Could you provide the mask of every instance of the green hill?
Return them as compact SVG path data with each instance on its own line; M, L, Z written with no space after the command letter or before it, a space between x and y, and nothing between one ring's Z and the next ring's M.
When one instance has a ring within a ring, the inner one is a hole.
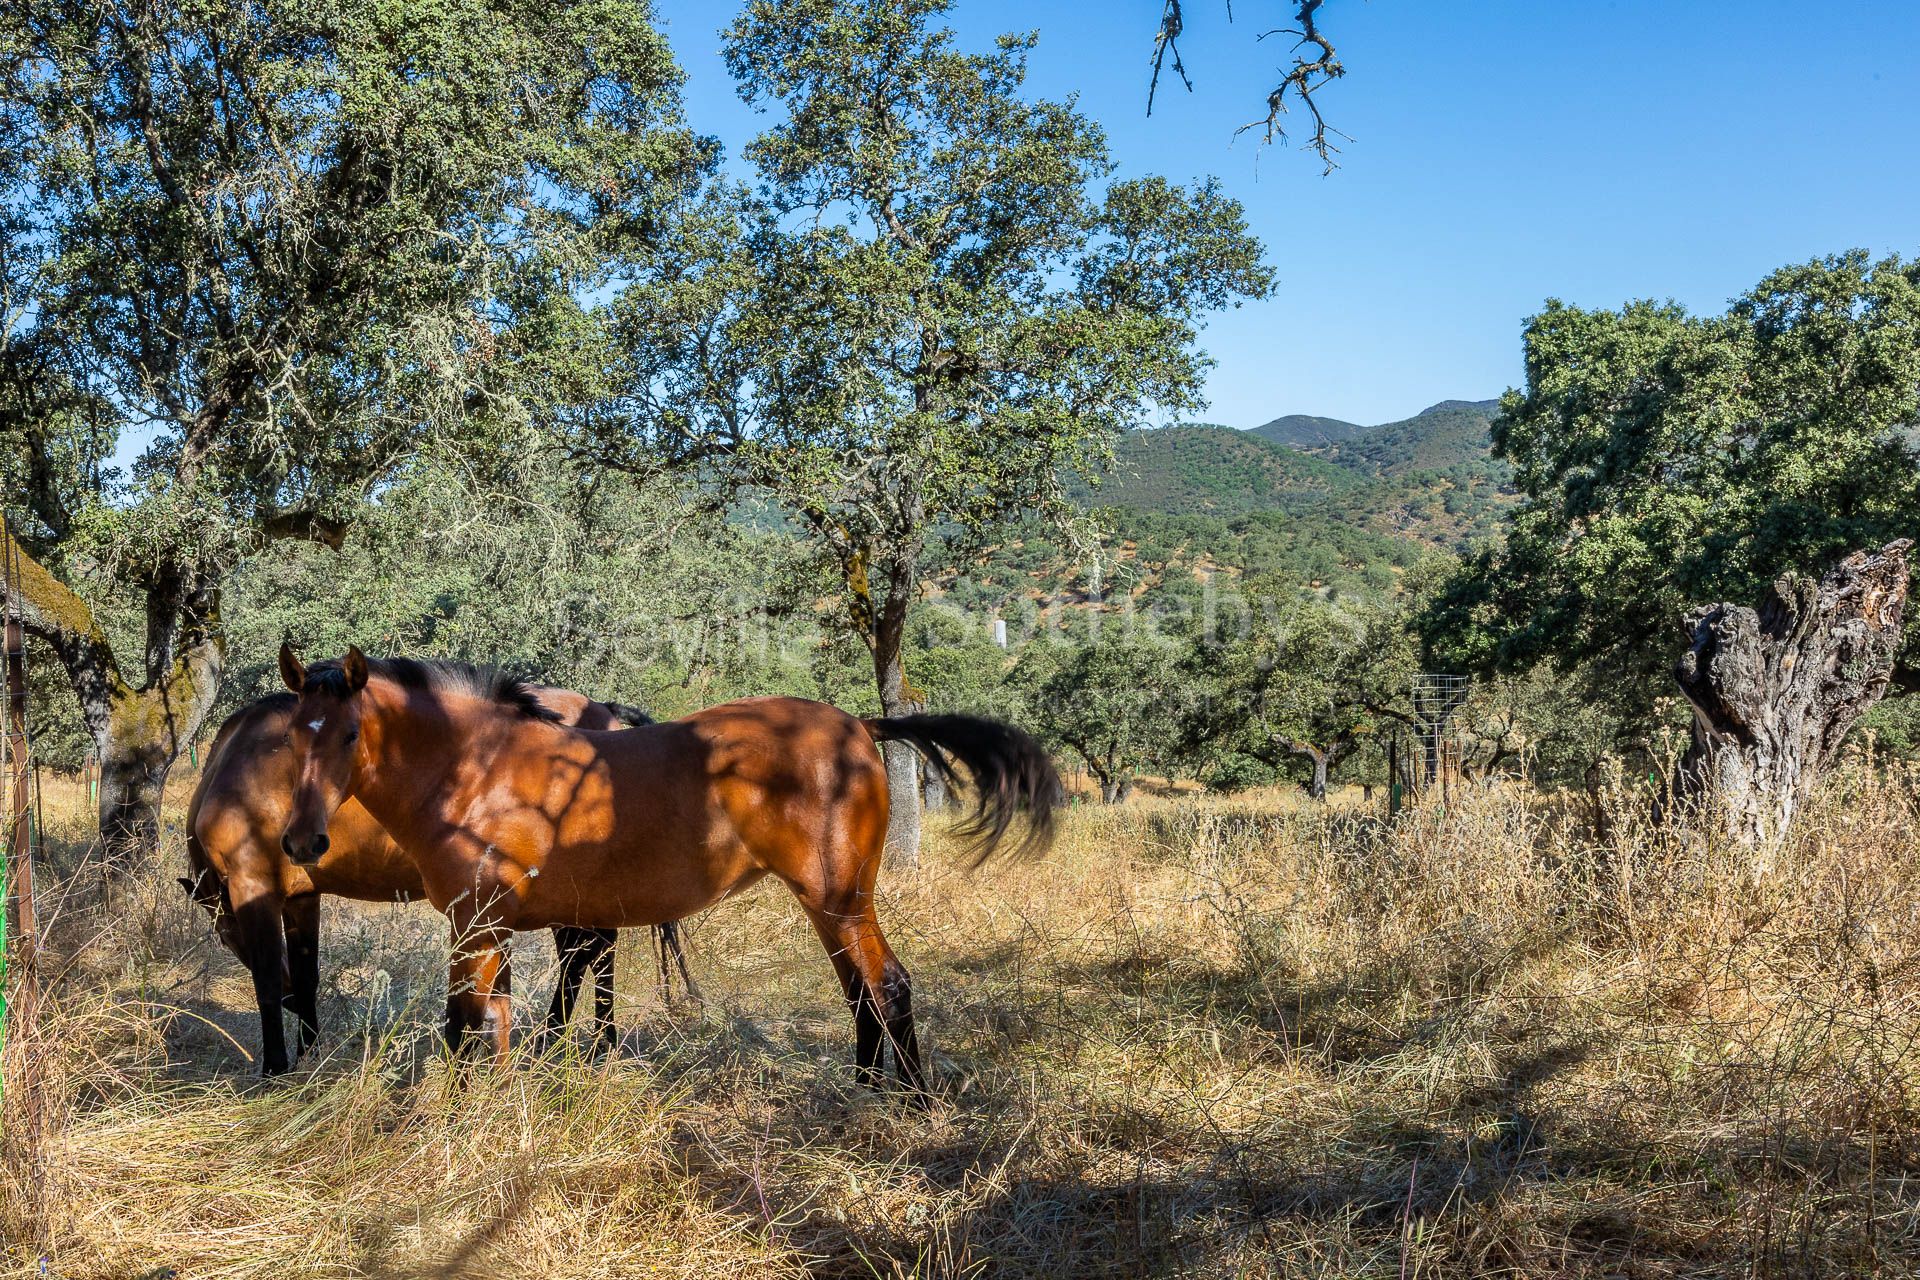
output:
M1250 429L1249 433L1275 444L1302 450L1318 448L1348 440L1368 430L1363 426L1341 420L1310 415L1290 414L1273 420L1261 426Z
M1099 486L1075 484L1071 496L1084 507L1105 509L1105 575L1101 606L1203 610L1208 589L1232 592L1241 579L1288 580L1326 597L1350 592L1377 597L1391 591L1403 573L1436 548L1461 554L1496 533L1500 512L1514 500L1504 467L1490 457L1488 433L1494 402L1446 401L1404 420L1365 429L1334 419L1291 414L1248 432L1209 423L1129 431L1116 444L1114 466ZM1042 601L1094 608L1083 548L1062 545L1054 532L1034 523L979 551L970 567L931 579L929 588L956 605L1006 612Z
M1071 496L1084 507L1106 509L1106 604L1124 597L1138 607L1185 607L1208 580L1222 585L1253 577L1296 581L1304 591L1381 595L1412 565L1435 548L1461 554L1495 534L1501 512L1514 501L1506 467L1490 458L1488 430L1496 402L1444 401L1405 420L1363 428L1340 420L1306 415L1284 416L1250 431L1203 423L1127 432L1116 444L1114 466L1099 486L1075 484ZM1053 533L1035 524L982 551L966 571L944 574L930 586L956 604L1006 611L1023 601L1048 600L1089 605L1082 549L1057 544Z
M1365 429L1312 451L1327 460L1372 476L1401 477L1423 472L1446 472L1462 466L1506 479L1504 465L1495 462L1490 455L1490 424L1499 402L1450 400L1438 403L1409 418ZM1249 434L1264 432L1262 427Z
M1076 495L1089 505L1172 514L1238 515L1271 510L1298 511L1329 508L1367 488L1367 480L1350 469L1267 441L1251 433L1213 424L1134 430L1119 439L1113 471L1099 487Z

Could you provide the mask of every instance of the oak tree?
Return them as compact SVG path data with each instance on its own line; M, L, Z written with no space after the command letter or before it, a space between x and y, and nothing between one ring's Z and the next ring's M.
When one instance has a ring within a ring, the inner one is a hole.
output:
M224 665L223 582L237 562L275 539L337 540L367 494L424 433L519 417L518 365L564 335L542 321L556 304L597 283L603 263L658 221L661 204L697 177L707 152L678 122L678 74L642 0L431 0L426 4L23 0L0 13L0 112L6 324L0 336L0 459L9 534L24 552L27 625L64 666L102 761L101 826L111 851L153 845L163 780L212 705Z
M725 56L744 99L775 117L746 150L760 179L756 190L719 194L687 225L690 249L642 270L616 309L631 362L624 422L604 413L600 436L624 434L636 454L709 459L735 482L775 498L832 570L840 614L869 652L882 711L901 715L921 702L902 652L923 566L952 558L942 548L1024 515L1067 518L1066 477L1098 467L1116 436L1157 404L1177 412L1196 405L1207 360L1195 347L1202 315L1268 291L1272 279L1238 204L1207 184L1189 189L1156 177L1115 179L1104 134L1071 103L1029 98L1022 92L1033 36L1004 35L988 51L964 52L942 20L949 0L755 0L726 32ZM912 753L888 747L894 857L917 859L919 820Z
M1901 643L1899 602L1906 590L1904 560L1890 544L1920 529L1920 264L1853 252L1775 271L1720 315L1696 316L1671 303L1636 302L1614 312L1551 303L1525 330L1526 386L1507 393L1493 429L1495 452L1511 462L1523 500L1510 516L1504 543L1476 559L1437 600L1423 627L1439 663L1472 668L1576 667L1643 708L1678 683L1695 710L1692 746L1681 771L1680 792L1720 806L1740 839L1762 844L1783 833L1796 797L1817 779L1849 725L1917 655L1911 628ZM1854 564L1846 557L1886 547L1887 553ZM1786 679L1757 679L1755 663Z

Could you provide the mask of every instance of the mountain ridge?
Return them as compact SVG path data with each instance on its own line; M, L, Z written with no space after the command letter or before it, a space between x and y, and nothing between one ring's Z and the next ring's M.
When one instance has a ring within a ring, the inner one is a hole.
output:
M1193 516L1232 520L1269 512L1336 524L1459 553L1494 534L1499 513L1514 500L1508 467L1491 456L1490 426L1498 401L1445 399L1405 419L1365 427L1318 415L1288 414L1247 430L1202 423L1129 431L1116 444L1114 469L1099 487L1083 487L1074 495L1086 506L1173 517Z

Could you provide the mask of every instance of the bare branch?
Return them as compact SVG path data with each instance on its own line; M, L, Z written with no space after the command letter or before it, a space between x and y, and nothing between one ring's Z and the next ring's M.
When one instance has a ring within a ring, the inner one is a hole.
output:
M1325 0L1301 0L1296 15L1299 29L1284 29L1284 33L1297 36L1294 63L1267 99L1267 116L1236 129L1235 136L1253 129L1263 130L1263 142L1271 143L1286 136L1279 119L1287 113L1290 94L1305 106L1313 118L1314 130L1307 146L1318 154L1328 174L1338 167L1333 157L1339 150L1329 139L1330 133L1348 141L1348 136L1328 125L1313 95L1346 72L1332 44L1316 25L1316 14ZM1310 46L1314 52L1311 58L1299 51ZM1261 39L1280 32L1262 33Z
M1184 27L1181 0L1166 0L1160 27L1156 33L1147 111L1147 116L1151 116L1158 82L1166 55L1171 51L1173 58L1173 66L1189 93L1193 92L1193 85L1186 73L1177 48L1177 40Z

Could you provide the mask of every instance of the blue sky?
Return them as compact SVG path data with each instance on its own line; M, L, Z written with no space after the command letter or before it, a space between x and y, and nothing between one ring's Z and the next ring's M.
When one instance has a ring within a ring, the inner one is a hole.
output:
M1819 5L1697 0L1488 0L1465 6L1422 0L1327 0L1321 21L1349 70L1321 99L1332 123L1353 136L1331 178L1309 154L1231 134L1257 112L1286 53L1283 41L1253 39L1291 7L1280 0L1238 0L1229 26L1226 0L1186 0L1189 31L1181 46L1196 92L1163 82L1153 118L1144 116L1148 58L1161 0L958 0L952 22L974 46L1003 30L1039 30L1029 88L1051 98L1078 92L1083 110L1106 128L1122 174L1155 172L1186 181L1213 174L1245 204L1282 281L1273 299L1213 318L1203 343L1216 360L1207 419L1245 428L1292 411L1372 423L1400 418L1443 398L1489 398L1520 378L1520 325L1549 296L1598 307L1650 296L1713 312L1776 266L1858 246L1881 252L1920 253L1920 167L1913 129L1920 123L1920 6L1892 1ZM720 60L718 32L736 5L655 0L688 82L691 120L736 153L763 121L737 101Z

